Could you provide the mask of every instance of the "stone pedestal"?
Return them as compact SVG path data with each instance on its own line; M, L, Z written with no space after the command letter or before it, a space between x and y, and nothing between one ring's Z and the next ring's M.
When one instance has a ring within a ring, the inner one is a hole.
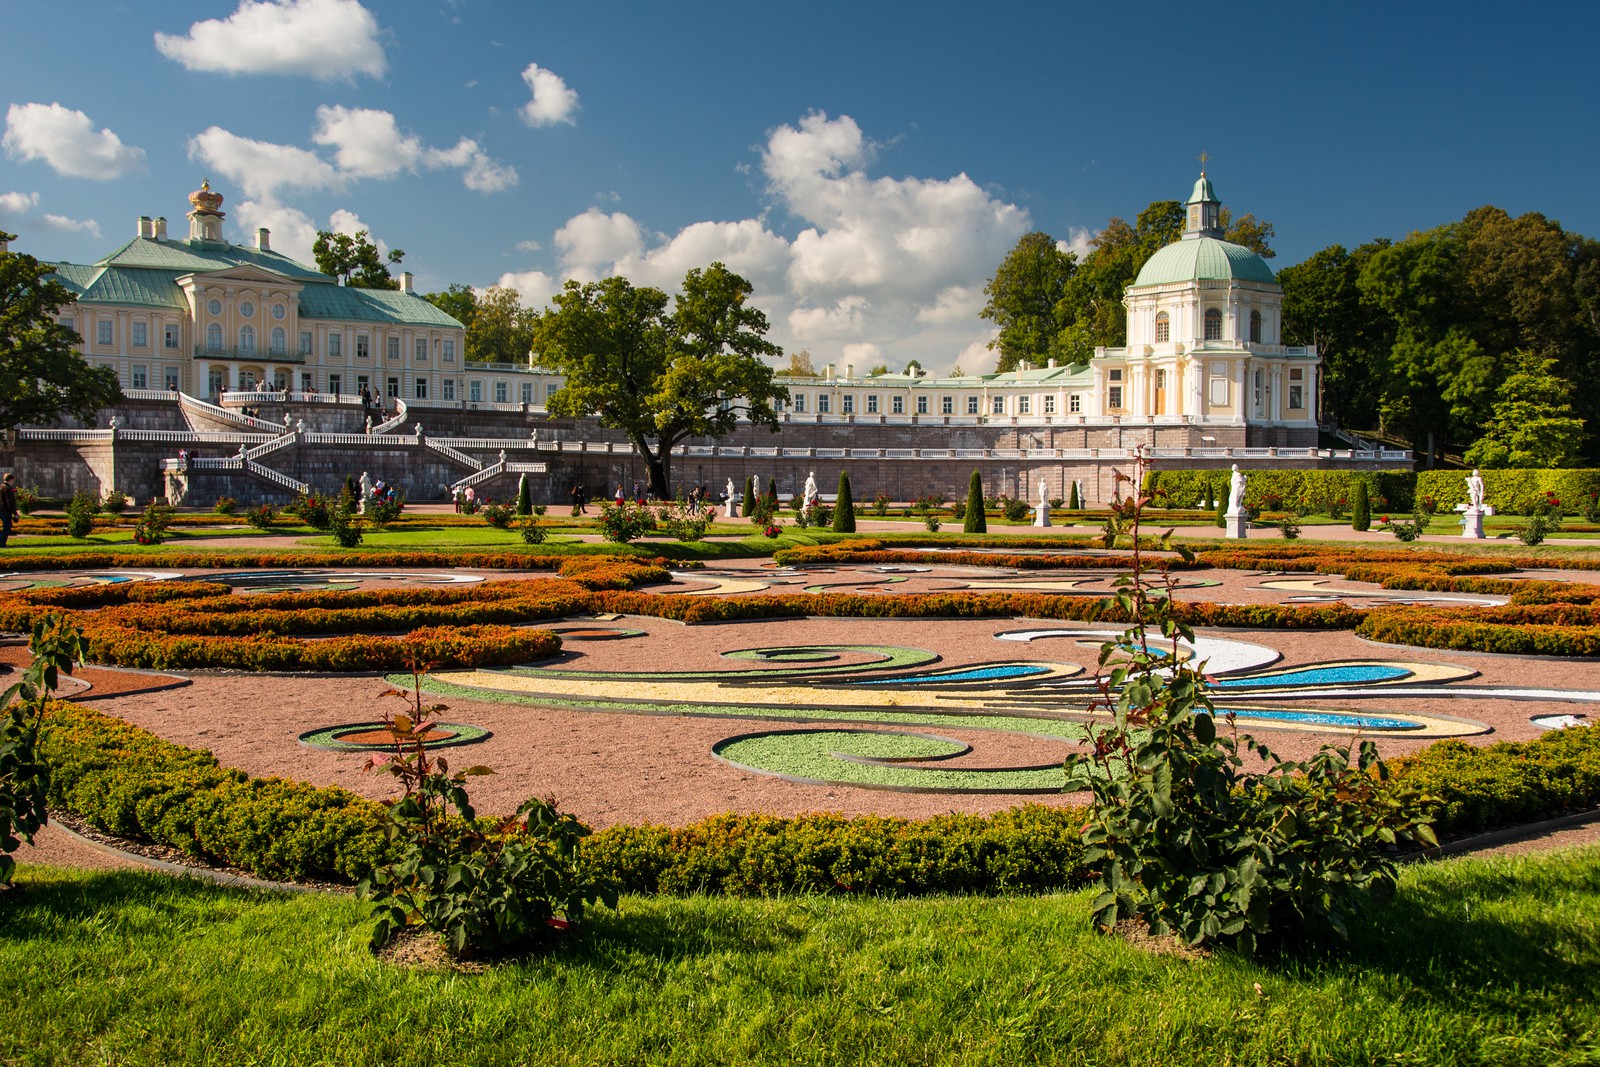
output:
M1229 539L1248 539L1249 519L1247 514L1230 512L1225 515L1225 537Z
M739 501L739 497L730 497L726 503L725 510L725 517L730 520L738 518L740 510Z
M1035 506L1035 518L1033 524L1036 527L1050 527L1051 523L1049 505L1041 503Z
M1484 539L1483 521L1484 511L1480 508L1468 507L1463 514L1463 528L1461 536L1465 539Z

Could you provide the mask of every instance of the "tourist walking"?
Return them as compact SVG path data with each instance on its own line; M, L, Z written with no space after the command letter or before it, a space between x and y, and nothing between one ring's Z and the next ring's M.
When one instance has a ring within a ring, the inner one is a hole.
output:
M576 483L571 490L572 506L572 510L571 515L576 516L586 514L586 510L585 506L586 502L585 493L582 483Z
M13 474L8 472L0 480L0 548L6 547L13 525L19 517L17 498Z

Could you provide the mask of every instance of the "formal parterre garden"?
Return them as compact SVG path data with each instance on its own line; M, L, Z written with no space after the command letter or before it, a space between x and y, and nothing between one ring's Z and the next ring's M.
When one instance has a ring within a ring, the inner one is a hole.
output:
M281 546L53 544L51 518L29 518L3 559L0 631L76 626L89 665L250 687L258 675L371 679L402 697L369 721L336 705L307 730L261 708L259 743L356 763L387 753L395 785L354 789L247 771L120 715L116 698L43 704L49 807L88 828L271 880L360 886L380 914L439 930L455 956L489 961L481 974L407 973L404 996L451 1020L414 1043L369 1021L387 1010L363 991L385 965L362 951L372 907L323 896L286 899L122 875L75 875L23 867L20 895L0 896L0 964L40 995L6 1008L6 1031L39 1037L0 1047L0 1062L70 1062L71 1033L87 1026L97 1057L122 1062L203 1062L206 1043L292 1062L434 1062L461 1054L461 1032L502 1034L504 1048L473 1043L475 1062L748 1062L804 1047L799 1062L1100 1062L1110 1046L1131 1061L1580 1063L1600 1054L1592 900L1600 854L1569 853L1511 864L1436 864L1401 875L1393 903L1347 907L1343 889L1302 873L1256 952L1234 951L1236 928L1190 926L1182 904L1155 925L1220 956L1161 956L1091 931L1122 905L1085 778L1067 788L1070 753L1155 752L1150 711L1128 712L1130 696L1203 686L1200 733L1161 742L1167 759L1197 759L1233 729L1291 746L1350 745L1346 770L1293 761L1279 777L1220 789L1224 808L1271 786L1276 812L1252 834L1351 834L1386 852L1593 809L1600 798L1599 684L1600 558L1521 546L1380 547L1282 540L1171 545L1094 536L752 536L612 545L572 542L321 547L310 529L283 528ZM684 781L719 777L814 798L807 813L771 814L756 804L683 822L631 817L593 831L541 800L491 813L472 809L464 793L497 734L478 719L536 721L546 710L626 719L635 733L701 723L711 731ZM163 978L124 984L143 1024L117 1005L49 1004L46 974L126 971L142 958ZM1233 860L1179 894L1265 930L1245 895L1260 878ZM265 957L327 977L297 990L302 1006L256 995ZM474 880L491 893L532 879L541 891L504 890L522 904L485 919L450 895ZM1147 603L1115 596L1136 551L1170 579ZM247 927L258 944L223 991L212 976L224 940ZM1322 780L1359 816L1338 832L1307 817ZM1106 969L1182 994L1112 1005ZM1157 616L1171 639L1142 666L1125 628ZM118 959L103 958L82 929L95 913L117 916ZM1271 634L1321 635L1340 654L1283 656ZM891 801L913 794L957 810L907 817ZM1382 768L1355 755L1362 741L1400 745ZM185 915L177 945L154 915ZM224 516L176 516L203 532ZM474 516L428 517L446 533ZM178 1011L175 989L209 1007ZM1241 748L1237 768L1272 765ZM1342 940L1310 920L1331 913ZM1222 761L1192 773L1238 775ZM1253 826L1248 803L1225 819Z

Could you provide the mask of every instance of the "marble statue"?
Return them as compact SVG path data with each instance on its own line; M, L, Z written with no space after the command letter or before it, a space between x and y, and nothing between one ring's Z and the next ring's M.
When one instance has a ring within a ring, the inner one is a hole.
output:
M1047 508L1049 504L1047 492L1047 480L1041 479L1039 483L1039 493L1038 500L1040 508Z
M802 510L808 517L814 502L818 496L818 491L814 476L814 471L810 471L804 486L802 497Z
M503 467L506 463L507 455L506 450L502 449L498 452L498 464Z
M367 504L372 492L372 483L368 472L364 471L360 477L359 482L360 489L359 512L364 515L367 510Z
M365 424L365 432L368 436L372 433L373 425L372 417L370 415L366 417Z
M1239 469L1238 464L1233 464L1230 479L1230 489L1226 515L1238 515L1243 513L1244 506L1243 502L1247 482L1247 478Z
M303 418L296 419L296 432L303 435L306 431L306 426Z
M730 519L738 517L739 503L735 495L735 486L733 481L730 477L726 484L725 511L725 517Z
M1478 469L1474 468L1466 483L1469 500L1469 507L1473 509L1481 509L1484 505L1485 485Z
M414 425L414 432L416 437L420 439L424 436L424 432L423 425L419 422Z

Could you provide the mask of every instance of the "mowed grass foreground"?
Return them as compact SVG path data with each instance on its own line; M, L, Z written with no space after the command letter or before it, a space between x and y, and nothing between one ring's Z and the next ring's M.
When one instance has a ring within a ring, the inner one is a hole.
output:
M0 1064L444 1065L561 1064L1478 1064L1566 1065L1600 1063L1600 847L1531 857L1456 861L1406 871L1399 898L1356 928L1348 948L1256 962L1225 955L1197 961L1157 956L1088 930L1088 895L917 900L626 898L620 913L599 913L582 940L541 959L495 965L480 974L408 971L377 961L367 952L367 907L344 895L258 893L140 872L82 872L22 866L22 896L0 903Z

